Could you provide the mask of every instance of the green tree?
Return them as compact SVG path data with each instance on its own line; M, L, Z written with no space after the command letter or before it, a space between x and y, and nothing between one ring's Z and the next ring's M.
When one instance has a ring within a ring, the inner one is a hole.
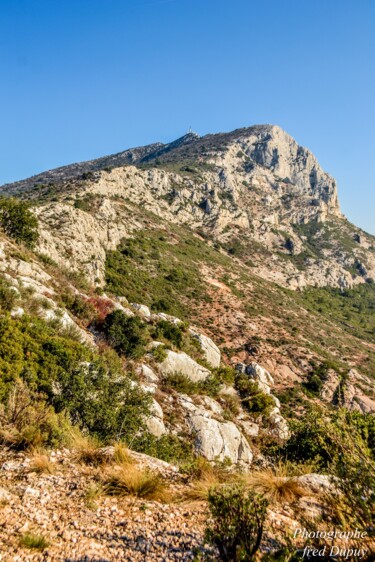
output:
M27 203L18 200L14 198L0 198L0 225L4 232L10 237L14 239L18 242L22 242L29 247L33 247L37 241L39 236L38 229L38 221L35 215L31 212Z

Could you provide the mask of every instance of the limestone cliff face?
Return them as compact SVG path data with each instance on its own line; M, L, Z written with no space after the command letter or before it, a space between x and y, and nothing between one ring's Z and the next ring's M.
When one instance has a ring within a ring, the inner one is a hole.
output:
M294 289L308 285L347 287L375 277L375 263L373 238L349 225L340 212L335 180L323 170L311 152L301 146L289 135L277 126L261 125L222 134L199 136L191 133L167 145L160 143L127 151L101 159L57 169L2 188L6 192L37 199L53 190L55 194L54 201L45 200L37 209L41 224L40 250L68 266L83 270L94 282L103 283L106 251L114 249L122 238L143 227L148 219L145 213L151 213L158 219L204 231L226 248L241 247L242 256L252 261L258 275Z
M280 128L276 126L269 126L255 134L251 134L243 144L244 152L256 163L270 170L286 182L294 184L299 189L301 194L309 196L318 202L323 201L327 206L327 211L339 216L339 206L335 179L322 170L317 160L311 152L298 144L293 138Z

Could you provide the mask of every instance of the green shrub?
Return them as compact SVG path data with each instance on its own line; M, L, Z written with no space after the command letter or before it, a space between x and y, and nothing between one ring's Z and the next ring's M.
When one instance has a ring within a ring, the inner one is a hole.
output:
M0 226L9 237L14 238L17 242L21 242L29 247L33 247L37 241L39 236L38 231L38 221L35 215L30 211L27 203L18 200L14 198L0 198Z
M176 392L189 395L197 393L199 388L198 383L193 382L190 378L185 375L181 373L172 373L174 374L165 375L162 380L162 386L167 389L170 388L174 389Z
M179 463L188 461L192 462L194 455L194 448L190 436L183 435L181 436L170 434L163 435L159 439L147 432L143 432L142 435L138 435L131 443L132 449L160 459L169 462Z
M68 292L61 295L63 303L68 310L76 317L84 321L88 324L92 322L96 318L97 314L96 309L92 303L78 294Z
M27 386L33 397L38 396L55 409L58 414L65 412L73 423L106 441L116 438L130 439L143 425L143 419L148 410L150 398L133 383L129 374L125 373L121 361L114 351L98 354L69 337L57 335L55 330L41 319L25 317L13 319L6 316L0 317L0 403L5 404L17 380L21 379Z
M198 382L194 382L187 376L181 373L173 373L163 377L162 384L165 389L171 388L175 390L176 392L189 395L200 394L204 394L212 396L216 396L220 389L221 383L213 376L209 376L204 380Z
M213 522L206 530L206 537L218 549L220 560L226 562L252 561L259 548L263 532L263 527L267 512L267 500L238 484L215 487L209 491L208 498L210 512Z
M233 385L235 381L235 371L232 367L224 365L221 366L213 369L211 369L213 374L222 384Z
M147 328L140 318L136 317L128 317L120 310L115 310L106 317L103 326L103 330L107 340L112 347L120 354L135 359L140 358L145 352L145 346L147 342Z
M17 299L17 295L16 291L12 287L4 278L0 278L0 307L2 311L11 311L14 306Z
M289 441L277 451L285 459L295 462L313 463L318 471L327 472L334 480L335 487L326 494L325 501L325 512L324 517L333 524L341 528L345 527L365 530L373 524L373 512L372 507L375 501L374 441L375 429L375 422L372 415L340 409L329 414L321 408L315 407L303 418L290 424L292 432Z
M152 351L152 355L155 361L156 361L160 363L164 361L167 357L168 355L166 347L163 345L159 345L155 347L154 347Z
M165 338L179 349L182 347L185 333L184 325L180 324L175 324L171 322L164 320L159 321L154 330L153 335L154 339L158 339L161 337Z
M267 418L272 410L275 406L274 400L268 395L262 392L258 392L258 393L243 400L242 403L250 413L256 414L260 414Z
M251 413L256 414L260 414L266 417L270 414L271 410L275 407L275 403L271 397L260 390L257 381L247 375L240 373L236 373L235 378L235 387L239 393L245 408Z
M330 363L325 361L316 366L316 362L311 362L312 367L311 371L307 374L307 381L303 383L303 387L314 394L319 395L328 377L328 372L331 367Z
M89 363L84 362L68 372L63 372L59 378L59 393L51 400L57 411L68 411L72 422L105 442L115 439L129 439L145 426L143 419L148 412L148 408L151 398L139 387L134 385L132 380L122 372L122 368L115 365L107 364L101 360L95 360Z

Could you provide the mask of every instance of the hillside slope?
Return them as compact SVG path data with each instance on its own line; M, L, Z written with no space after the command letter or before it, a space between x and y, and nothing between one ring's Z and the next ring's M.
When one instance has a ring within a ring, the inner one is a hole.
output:
M340 212L335 180L322 170L314 156L278 127L265 125L200 138L192 132L167 146L159 143L93 161L65 167L1 188L2 193L19 197L11 203L17 219L9 222L8 200L0 199L0 411L2 456L11 459L4 462L4 482L10 481L11 505L20 512L23 521L38 523L22 512L22 497L31 505L25 482L30 479L38 490L45 480L29 475L30 458L13 450L43 448L58 449L59 510L75 474L79 476L78 504L85 501L84 478L89 474L110 526L117 525L117 513L110 515L107 499L103 499L106 478L108 445L126 443L147 465L165 468L167 481L184 491L194 484L203 459L218 470L222 481L258 469L276 470L278 458L288 463L298 426L311 418L325 424L329 415L338 425L342 414L363 433L369 453L373 447L375 347L375 239L349 223ZM294 450L293 463L307 463L307 469L334 473L332 454L325 457L324 438L334 450L328 429L320 441L322 450L312 447L308 432L302 436L302 452ZM43 510L43 521L68 557L73 551L62 530ZM193 546L203 541L204 506L199 505L199 528L184 556L183 543L175 559L194 559ZM13 463L23 482L21 503L17 498L18 480L11 475ZM34 244L24 237L23 222L36 230ZM107 538L89 546L108 556ZM183 537L185 532L182 510L173 508ZM122 452L123 459L109 462L129 468L130 459ZM79 525L94 519L89 507ZM17 553L17 534L12 531L11 548ZM82 543L92 536L74 532ZM19 198L30 205L33 221ZM174 465L158 465L155 457ZM295 525L296 512L287 511L290 517ZM47 476L48 486L57 477Z

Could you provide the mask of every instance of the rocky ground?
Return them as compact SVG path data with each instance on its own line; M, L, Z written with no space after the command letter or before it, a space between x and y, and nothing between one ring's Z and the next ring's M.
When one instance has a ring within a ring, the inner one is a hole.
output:
M90 498L90 491L97 486L99 469L74 463L67 452L58 451L50 456L54 466L53 474L35 472L29 457L22 454L14 455L2 450L1 457L0 488L0 561L63 561L67 562L158 561L194 560L196 552L203 550L203 538L206 515L204 504L162 503L128 497L120 498L104 496ZM42 551L21 546L20 541L29 532L45 538L49 545ZM172 485L173 495L177 494L182 485L178 476Z

